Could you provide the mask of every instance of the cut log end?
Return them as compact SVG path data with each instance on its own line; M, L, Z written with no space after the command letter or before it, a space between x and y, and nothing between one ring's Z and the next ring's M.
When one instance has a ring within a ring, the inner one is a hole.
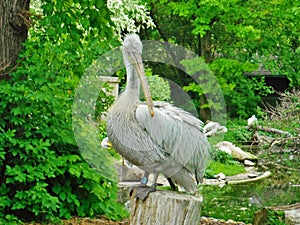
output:
M141 224L146 225L159 225L163 224L174 225L181 225L200 224L201 214L200 216L203 199L202 196L196 196L185 194L178 193L173 191L157 190L158 191L150 193L146 200L143 201L139 199L133 197L131 198L130 217L130 224L133 225Z

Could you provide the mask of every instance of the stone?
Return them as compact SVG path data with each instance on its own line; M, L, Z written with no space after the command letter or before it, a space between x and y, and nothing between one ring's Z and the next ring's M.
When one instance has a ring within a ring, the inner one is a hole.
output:
M213 177L219 179L221 180L224 180L226 178L225 174L221 172L221 173L218 174Z
M254 166L255 164L255 163L251 161L246 159L245 161L244 159L244 165L247 166Z
M125 165L125 164L121 162L117 162L116 164L115 162L115 166L118 172L119 177L119 181L140 181L144 174L144 171L139 168L135 166L129 167Z

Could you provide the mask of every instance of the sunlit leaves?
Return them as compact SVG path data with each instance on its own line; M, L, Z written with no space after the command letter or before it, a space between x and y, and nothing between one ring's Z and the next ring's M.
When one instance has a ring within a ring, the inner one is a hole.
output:
M134 33L139 32L143 28L152 28L155 26L153 22L149 12L146 6L142 4L139 0L108 0L107 5L109 9L112 13L112 20L115 26L115 33L120 39L122 32L129 33Z

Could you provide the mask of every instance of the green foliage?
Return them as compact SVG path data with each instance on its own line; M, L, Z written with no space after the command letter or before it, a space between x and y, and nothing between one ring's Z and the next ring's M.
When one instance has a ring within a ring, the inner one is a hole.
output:
M227 122L226 126L228 130L229 131L224 134L224 140L228 141L238 146L243 145L248 143L252 140L253 136L253 132L247 129L246 130L247 124L247 120L245 119L228 119Z
M49 220L57 217L68 218L73 215L84 216L92 216L103 214L112 219L119 219L127 214L116 201L117 183L102 174L112 173L113 164L97 164L95 169L91 168L79 153L72 129L72 108L74 92L80 78L86 68L102 53L117 42L111 40L112 31L110 26L108 11L103 2L78 0L74 1L55 1L45 0L42 6L45 15L42 20L36 22L36 26L31 30L30 37L24 45L24 52L20 55L19 66L16 71L11 74L9 79L0 81L0 112L1 116L0 121L0 221L6 224L13 223L20 223L19 220ZM103 162L107 160L100 155L98 161Z
M262 101L261 97L266 95L272 93L270 87L265 86L265 83L263 77L257 79L253 78L246 77L244 73L253 71L256 67L252 64L246 62L244 63L238 62L237 60L227 59L216 59L211 65L212 70L215 71L215 74L219 82L222 87L223 94L227 105L227 112L229 112L230 116L235 117L247 118L252 115L256 113L258 103Z
M244 166L240 164L237 162L233 163L233 160L231 164L226 164L216 161L217 162L212 162L206 170L205 175L206 178L214 178L214 176L220 173L224 173L224 175L229 176L231 176L246 172Z
M209 165L205 172L205 177L208 178L214 178L214 176L222 172L223 173L227 176L232 176L237 174L246 172L244 166L237 161L234 160L231 155L223 151L216 151L213 162Z
M217 151L217 153L215 157L214 156L214 160L224 164L232 164L232 160L233 160L231 155L223 151Z
M183 64L187 72L196 78L196 82L193 82L183 88L186 91L196 92L201 100L205 95L205 100L198 104L201 105L201 108L209 108L211 112L213 112L214 116L213 120L218 121L221 123L225 120L225 104L222 92L217 80L212 72L208 66L201 58L197 57L197 58L186 60L182 60L181 64Z
M286 75L290 81L290 87L298 87L300 79L299 56L300 37L299 12L299 4L289 0L272 0L267 2L226 0L216 1L207 0L199 2L195 1L169 1L149 0L154 20L157 26L157 30L149 33L156 39L161 38L191 49L199 55L204 58L205 62L209 63L216 76L223 91L228 110L231 116L245 118L249 116L255 112L257 103L261 101L261 97L270 92L265 86L264 79L249 79L243 76L246 73L254 72L258 68L263 68L275 75ZM199 102L205 107L211 105L204 102ZM200 92L191 86L191 91ZM261 73L258 69L257 74Z
M156 74L153 74L153 73L152 69L148 68L145 68L145 71L149 87L152 99L155 101L165 101L169 102L171 98L171 91L170 86L168 81ZM145 101L144 92L143 94L142 88L140 94L140 99L143 101ZM119 71L119 77L122 78L124 77L125 73L122 72L124 71ZM121 88L123 92L125 90L126 84L127 83L124 83Z
M146 69L146 74L152 98L155 101L170 101L171 93L170 86L168 82L158 75L153 75L151 69ZM143 92L142 93L142 98L140 98L145 100Z
M284 212L275 212L271 210L269 210L268 213L269 218L268 219L267 223L271 225L286 225L284 218Z

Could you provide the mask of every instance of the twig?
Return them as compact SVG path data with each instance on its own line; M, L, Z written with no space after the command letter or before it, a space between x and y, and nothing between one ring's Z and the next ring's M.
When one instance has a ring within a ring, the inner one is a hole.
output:
M258 129L262 131L276 133L288 136L292 136L291 135L289 132L273 128L266 127L260 126L258 124L257 129Z
M10 63L7 63L5 66L5 60L2 60L4 61L0 63L0 74L1 76L3 71L4 72L10 65Z
M0 76L4 76L8 75L16 69L21 63L24 59L25 58L21 59L18 63L17 61L16 65L13 66L15 67L13 67L8 71L4 73L3 74L0 68ZM10 65L11 64L7 65L9 68ZM7 70L7 67L6 68Z
M295 168L284 166L280 164L273 162L270 161L265 164L271 164L284 169L298 171L300 168Z
M266 143L271 144L274 140L274 138L271 138L267 136L259 135L257 131L256 130L253 136L257 141L259 144L264 143Z
M289 141L293 141L293 144L300 144L300 136L298 136L294 137L280 138L273 139L272 143L271 141L271 146L269 147L273 147L275 145L280 145L285 144Z

